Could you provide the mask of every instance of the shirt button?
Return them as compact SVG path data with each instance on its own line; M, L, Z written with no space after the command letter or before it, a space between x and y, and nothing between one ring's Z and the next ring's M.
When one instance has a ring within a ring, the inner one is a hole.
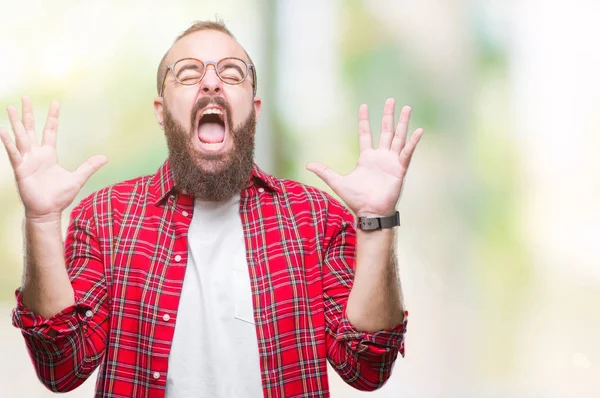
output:
M181 261L181 257L180 255L176 255L174 259L175 259L176 262L180 262Z
M91 318L93 316L93 312L91 310L87 310L85 314L86 317Z
M153 378L155 379L159 379L160 377L160 373L158 372L154 372L153 374Z
M264 188L260 187L259 189L258 187L258 192L263 193L264 192Z
M169 314L164 314L163 316L163 320L166 322L167 322L171 319L170 318Z
M188 215L188 212L186 211L182 211L182 215L185 217L189 216Z

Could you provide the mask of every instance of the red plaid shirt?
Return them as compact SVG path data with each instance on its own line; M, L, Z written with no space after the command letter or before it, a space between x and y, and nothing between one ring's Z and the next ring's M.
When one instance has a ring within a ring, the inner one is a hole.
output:
M99 366L96 397L164 397L169 355L188 255L187 235L193 211L193 198L175 190L169 163L165 162L156 174L120 183L103 189L86 198L73 210L65 244L67 267L75 294L75 304L47 320L25 309L17 289L17 307L13 312L13 324L21 329L39 378L52 391L68 391L77 387ZM241 193L240 214L243 225L251 285L264 397L329 397L326 358L347 383L360 390L373 390L383 385L389 377L398 352L404 355L403 340L406 324L372 334L357 331L345 317L345 306L352 285L355 249L354 216L328 194L296 182L276 179L255 166L249 183Z

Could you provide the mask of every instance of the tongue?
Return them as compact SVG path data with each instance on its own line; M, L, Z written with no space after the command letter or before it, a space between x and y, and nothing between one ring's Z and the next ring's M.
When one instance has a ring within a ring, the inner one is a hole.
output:
M225 133L225 129L223 125L219 123L203 123L199 125L198 133L199 139L204 142L209 143L218 143L224 140Z

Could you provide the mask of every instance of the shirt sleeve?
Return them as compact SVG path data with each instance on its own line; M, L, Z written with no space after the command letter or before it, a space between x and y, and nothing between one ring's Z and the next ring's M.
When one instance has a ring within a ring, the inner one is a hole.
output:
M107 302L107 292L101 257L92 214L90 208L81 203L72 213L65 243L65 260L75 295L75 304L48 319L32 312L23 305L21 290L17 289L16 294L17 306L12 312L12 324L21 330L30 356L39 379L49 389L56 392L67 392L82 384L98 365L104 354L109 322L109 316Z
M345 311L348 298L353 283L355 262L356 233L354 225L354 217L343 207L334 203L333 208L328 217L327 234L329 239L323 272L327 350L329 362L346 383L359 390L372 391L381 387L389 379L395 361L399 353L404 357L404 336L406 329L408 313L405 313L404 322L392 328L369 333L359 331L349 322Z

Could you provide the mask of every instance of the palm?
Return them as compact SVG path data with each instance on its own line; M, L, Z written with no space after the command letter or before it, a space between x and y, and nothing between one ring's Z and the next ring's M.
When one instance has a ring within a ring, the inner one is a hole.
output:
M386 212L389 203L396 203L402 184L402 179L404 172L396 160L397 156L388 151L385 153L378 153L378 150L370 149L361 154L356 167L350 174L341 177L338 183L337 190L344 192L344 200L351 209L357 209L372 208L371 212L379 214ZM381 187L387 187L383 191Z
M59 165L55 150L48 147L38 147L32 149L31 153L15 170L15 175L20 195L26 209L33 214L46 214L62 210L70 205L81 188L78 181L71 172L67 171Z
M408 123L410 116L410 108L406 107L402 110L398 124L394 132L394 100L387 100L385 106L379 148L373 148L367 107L363 105L359 110L359 127L360 155L355 169L347 175L341 176L322 164L314 163L308 165L309 170L313 171L329 185L340 197L352 211L359 215L378 215L383 216L392 214L400 196L405 175L415 148L423 132L422 128L416 130L410 140L406 142Z
M96 156L89 159L74 172L68 171L59 165L55 147L59 113L58 103L54 102L51 107L43 134L41 146L37 140L34 125L31 102L28 98L23 97L23 121L19 120L18 113L14 107L8 107L9 116L15 135L15 142L12 141L6 130L0 129L0 136L9 155L15 176L19 193L28 217L39 218L59 216L62 211L71 204L87 179L100 167L107 161L103 156Z

